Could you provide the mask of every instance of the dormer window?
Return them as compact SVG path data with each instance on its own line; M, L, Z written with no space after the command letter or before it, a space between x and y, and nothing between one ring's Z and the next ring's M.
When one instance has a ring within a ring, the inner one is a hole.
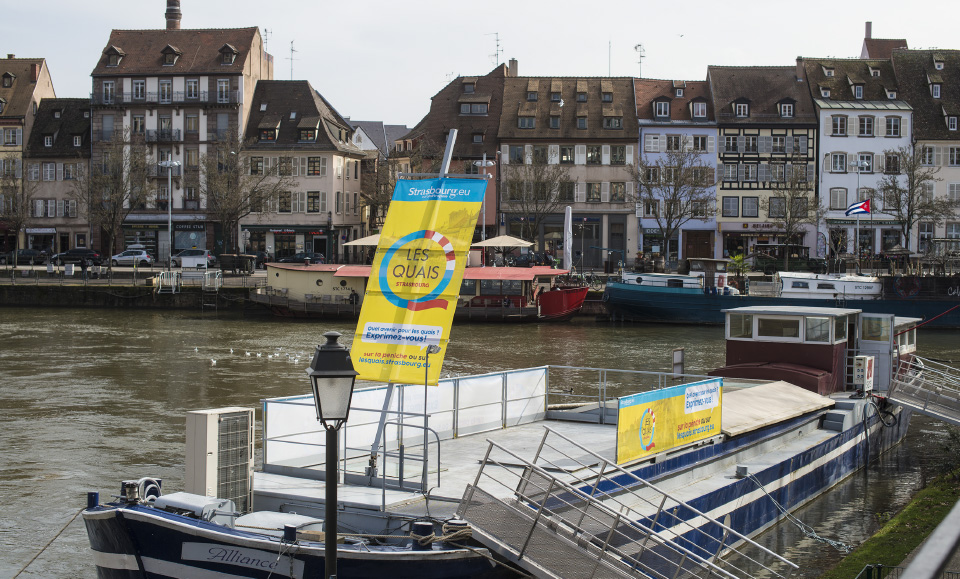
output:
M880 72L879 68L869 67L869 70L871 77L880 77Z
M684 93L684 89L682 88L677 88L675 91L675 96L679 98L679 97L683 97Z
M473 94L475 91L475 84L473 83L464 83L463 86L463 90L465 94Z
M587 102L587 93L585 92L578 92L577 95L577 102Z
M605 116L603 119L603 129L623 129L623 122L622 117Z
M82 146L82 136L80 135L74 135L73 138L73 145L74 147L78 147Z
M261 129L259 141L263 142L276 142L276 129Z
M532 102L538 101L537 100L538 96L536 91L528 91L527 93L526 100Z
M52 147L53 145L53 136L51 135L46 135L43 137L44 141L44 147Z
M54 112L54 118L56 119L60 119L61 117L61 111L57 110L55 111Z
M228 43L225 44L219 49L221 61L221 65L232 65L235 61L236 56L239 54L238 50Z
M706 118L706 102L699 101L701 102L692 102L692 113L693 117L699 119Z
M2 88L11 88L16 75L11 73L7 72L2 75Z
M670 103L667 101L656 101L655 104L655 116L660 117L669 117L670 113Z
M886 90L888 99L893 100L897 98L897 91L893 90Z
M117 67L125 54L122 50L115 46L109 46L104 52L107 57L107 63L106 63L108 67Z
M531 129L535 128L535 117L529 116L519 116L518 119L518 128L523 129Z
M475 144L482 144L483 142L483 134L481 133L473 133L472 138L472 142Z
M944 62L941 56L938 55L934 56L934 66L936 70L943 70L944 68Z
M601 96L602 96L602 102L606 102L609 103L613 101L613 97L612 93L608 92L604 92Z
M173 66L177 61L179 57L182 53L179 49L171 45L167 45L162 51L163 59L163 66Z
M823 69L824 76L830 78L834 77L834 69L830 67L822 67Z
M749 105L746 103L735 103L735 113L736 117L740 118L744 118L749 116Z
M299 142L316 142L317 130L312 128L310 129L300 129L299 134Z
M794 105L791 103L781 103L780 108L780 116L783 118L792 118L794 115Z
M952 116L948 117L947 122L948 130L952 131L956 131L958 126L957 117L955 116Z
M853 85L853 94L854 98L859 100L863 98L863 85L857 84L858 85Z
M265 112L267 109L267 103L261 103L260 108L260 112Z
M290 113L290 117L288 117L292 120L295 120L297 116L297 114L295 111L291 111Z
M821 87L820 91L821 93L821 97L829 99L830 97L830 89Z
M0 113L2 113L6 104L6 100L2 98L0 98Z
M932 97L937 99L941 98L941 85L937 83L934 83L930 85Z
M551 102L558 102L558 104L561 100L561 93L559 92L551 92L550 94L550 98Z

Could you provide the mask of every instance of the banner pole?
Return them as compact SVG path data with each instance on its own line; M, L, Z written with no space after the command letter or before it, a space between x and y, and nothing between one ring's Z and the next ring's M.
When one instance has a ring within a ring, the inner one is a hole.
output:
M439 179L444 179L449 171L450 163L452 158L453 150L457 135L457 129L451 129L448 136L442 162L439 172Z

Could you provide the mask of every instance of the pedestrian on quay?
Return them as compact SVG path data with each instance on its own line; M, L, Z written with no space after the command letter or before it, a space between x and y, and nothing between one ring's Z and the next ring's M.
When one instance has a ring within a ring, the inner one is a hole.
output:
M80 265L82 273L82 279L83 281L87 281L88 269L88 264L86 259L81 258L80 263Z

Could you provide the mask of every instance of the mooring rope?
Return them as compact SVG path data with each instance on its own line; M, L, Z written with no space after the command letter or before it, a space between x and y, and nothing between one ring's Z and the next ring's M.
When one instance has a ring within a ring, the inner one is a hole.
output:
M56 534L52 539L50 539L36 555L14 575L12 579L16 579L22 573L52 544L74 520L81 514L84 509L81 509L74 514L70 519Z

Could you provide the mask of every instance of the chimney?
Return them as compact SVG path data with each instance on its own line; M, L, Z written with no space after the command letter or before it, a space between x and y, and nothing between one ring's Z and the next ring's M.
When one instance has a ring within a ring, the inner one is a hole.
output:
M798 56L796 60L796 78L797 82L802 82L804 78L804 73L803 60L802 56Z
M871 39L872 37L872 22L868 20L865 24L865 39Z
M15 54L9 53L7 55L8 60L9 59L13 59L15 58Z
M510 58L508 66L508 76L513 77L517 77L518 63L516 59Z
M31 66L31 82L37 83L39 77L40 65L34 62Z
M167 0L167 9L165 14L166 20L166 30L179 30L181 17L180 2L179 0Z

